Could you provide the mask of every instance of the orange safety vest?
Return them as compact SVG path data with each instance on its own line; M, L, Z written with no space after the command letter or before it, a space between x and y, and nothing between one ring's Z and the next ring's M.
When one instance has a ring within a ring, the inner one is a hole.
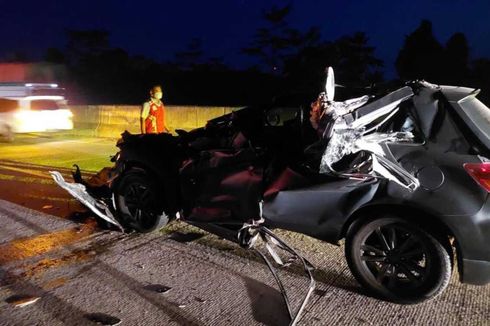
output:
M162 101L159 106L151 100L149 101L150 107L148 116L145 120L145 129L146 133L160 133L164 132L164 125L165 111L164 106ZM154 117L153 119L150 117Z

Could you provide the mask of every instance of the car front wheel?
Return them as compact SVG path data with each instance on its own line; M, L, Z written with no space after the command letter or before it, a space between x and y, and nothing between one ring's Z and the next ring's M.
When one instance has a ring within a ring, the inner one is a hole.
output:
M439 240L419 226L399 217L388 216L368 221L353 227L347 234L345 247L347 262L355 278L366 288L377 295L394 302L408 304L417 303L431 299L442 293L449 283L452 270L452 254L445 249L450 247L443 240Z
M139 232L146 233L160 228L166 225L169 221L168 217L165 213L162 204L162 197L155 182L144 170L136 169L131 169L123 174L116 187L115 194L115 200L118 216L122 223L127 227L134 229Z

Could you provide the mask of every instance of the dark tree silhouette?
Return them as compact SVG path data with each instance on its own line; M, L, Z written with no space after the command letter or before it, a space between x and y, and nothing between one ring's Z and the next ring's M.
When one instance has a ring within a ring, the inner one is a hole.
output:
M318 45L320 38L320 33L318 27L311 27L308 31L304 32L291 28L287 22L287 18L292 9L291 5L287 5L283 7L273 7L269 10L263 13L263 17L266 22L266 26L258 29L255 34L252 42L249 46L242 49L244 54L258 58L266 72L278 74L282 72L284 61L289 57L306 47Z
M490 107L490 58L479 58L472 62L471 76L470 78L472 86L477 87L482 89L482 93L478 97L483 101Z
M432 23L427 20L423 20L420 25L416 30L406 37L405 42L397 57L396 66L400 78L405 79L424 79L435 82L439 82L441 78L444 64L442 61L444 51L442 46L435 38L432 31Z
M11 62L26 63L30 62L31 60L27 54L25 52L21 51L15 51L6 55L3 61L7 62Z
M467 40L463 33L454 33L446 43L444 57L444 73L443 75L446 82L452 84L460 84L467 81L469 73L469 48Z
M110 47L108 32L100 30L67 30L66 60L71 76L71 88L75 90L74 102L83 102L104 104L109 103L133 103L140 93L144 94L143 88L147 85L142 80L152 79L153 75L149 73L147 66L141 65L141 60L133 59L122 49Z
M374 56L375 48L368 45L368 39L364 32L358 32L350 36L346 36L341 38L335 42L335 46L338 53L339 61L336 67L339 71L339 75L345 82L358 83L377 82L382 79L382 75L380 69L383 65L382 61Z
M463 33L454 33L446 43L444 47L433 36L431 23L427 21L422 21L421 25L412 33L406 37L405 43L398 56L396 65L400 78L407 80L410 79L420 79L422 78L434 83L452 85L458 85L481 88L483 93L478 97L488 104L490 99L490 60L486 58L482 58L470 61L470 49L466 37Z
M382 61L375 57L374 52L375 48L368 45L368 39L364 33L359 32L352 35L343 37L333 42L325 42L318 46L305 48L286 62L285 71L292 88L314 91L319 91L323 86L325 75L324 69L328 66L334 67L338 81L353 86L365 85L382 80L382 74L379 69L382 67Z
M47 62L52 63L61 64L65 63L66 58L63 52L57 48L48 48L44 56L44 60Z
M131 56L122 49L110 47L109 35L102 31L69 31L67 34L68 40L65 52L66 62L71 78L66 83L72 91L69 98L71 103L88 104L140 104L147 98L149 87L157 83L163 85L165 103L170 104L215 105L243 105L263 102L269 99L278 91L280 82L278 78L258 72L239 71L230 69L224 64L221 58L205 58L201 49L200 40L196 39L191 42L188 49L175 56L181 60L174 62L158 63L142 56Z
M176 53L175 56L176 62L179 68L186 70L191 70L196 66L203 63L203 58L202 39L196 37L191 40L187 46L185 50Z
M102 30L67 30L66 32L68 37L67 48L67 55L69 63L73 64L77 64L82 58L86 58L92 56L96 56L109 49L109 32Z

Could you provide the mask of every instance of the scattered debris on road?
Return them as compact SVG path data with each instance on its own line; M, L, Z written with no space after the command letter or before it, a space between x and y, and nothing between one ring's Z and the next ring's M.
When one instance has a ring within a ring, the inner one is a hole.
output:
M91 314L86 314L85 317L86 318L91 321L98 324L103 325L111 326L120 324L122 320L118 318L107 314L101 313L89 313Z
M34 303L40 299L40 297L28 295L15 295L6 299L6 302L15 306L16 307L24 307Z
M165 293L172 289L173 288L164 285L158 284L151 284L144 287L142 287L146 290L153 291L159 293Z
M200 298L196 296L194 298L196 302L203 303L205 303L207 300Z

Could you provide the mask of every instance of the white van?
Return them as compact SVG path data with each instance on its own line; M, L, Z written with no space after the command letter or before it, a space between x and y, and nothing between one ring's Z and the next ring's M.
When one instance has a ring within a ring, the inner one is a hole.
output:
M62 89L58 88L58 84L21 83L0 83L0 136L12 140L15 133L45 132L52 131L73 129L72 112L68 109L66 100L62 94Z

